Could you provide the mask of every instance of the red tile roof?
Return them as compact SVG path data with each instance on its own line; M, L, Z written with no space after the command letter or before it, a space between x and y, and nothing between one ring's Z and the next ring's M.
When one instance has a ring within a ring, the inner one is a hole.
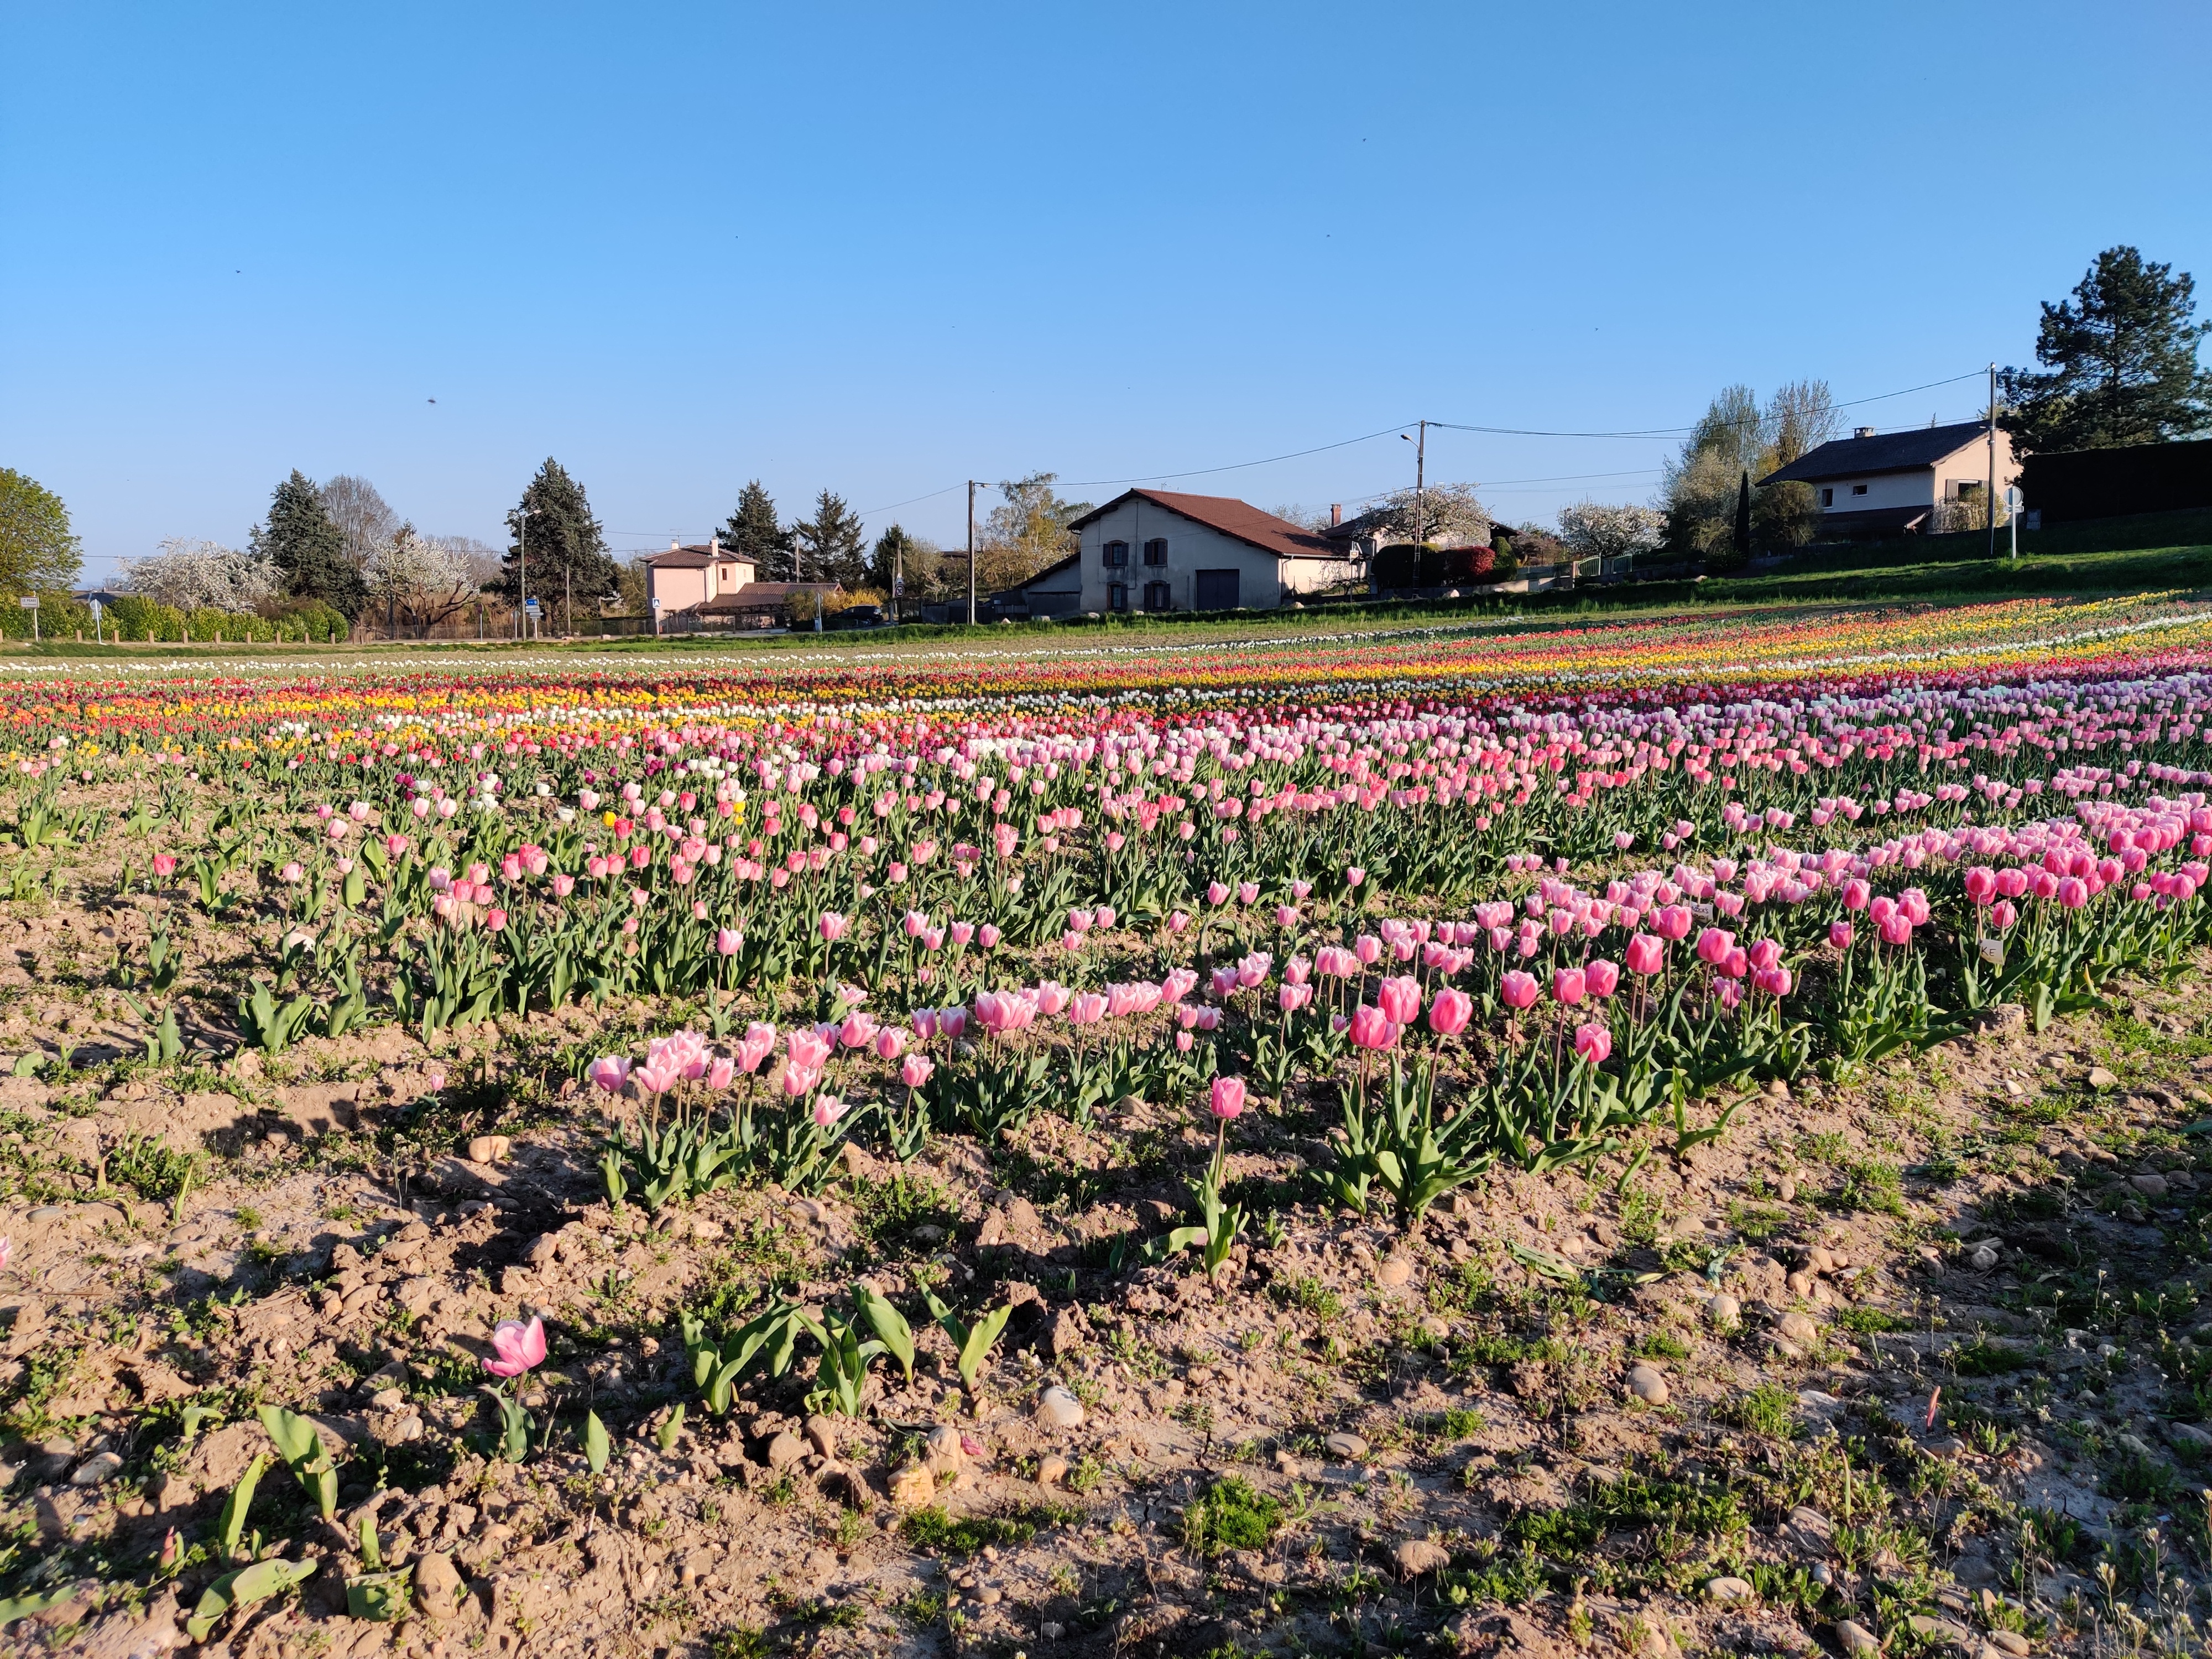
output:
M1144 499L1267 552L1286 557L1345 559L1345 552L1316 534L1239 499L1134 489L1072 522L1070 528L1079 529L1133 498Z

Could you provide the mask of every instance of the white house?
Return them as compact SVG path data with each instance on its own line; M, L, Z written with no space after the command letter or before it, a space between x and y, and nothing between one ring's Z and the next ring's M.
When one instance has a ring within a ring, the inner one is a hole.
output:
M1989 422L1972 422L1885 433L1860 427L1851 438L1826 441L1759 483L1802 482L1814 488L1820 514L1814 533L1815 541L1925 532L1939 502L1980 497L1989 486L1991 450ZM1999 496L2019 478L2008 435L2000 429L1995 433L1995 483Z
M1310 531L1236 499L1133 489L1071 524L1079 534L1080 609L1088 612L1264 610L1361 574L1359 561Z

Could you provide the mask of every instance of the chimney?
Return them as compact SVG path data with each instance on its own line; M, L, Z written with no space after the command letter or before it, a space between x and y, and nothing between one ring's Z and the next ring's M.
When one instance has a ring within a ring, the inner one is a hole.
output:
M1877 435L1875 428L1870 426L1855 427L1853 435L1855 439L1869 439Z
M1340 526L1343 521L1343 511L1341 503L1332 503L1330 507L1331 523L1333 528Z
M672 553L679 550L679 543L675 538L672 538L670 551Z

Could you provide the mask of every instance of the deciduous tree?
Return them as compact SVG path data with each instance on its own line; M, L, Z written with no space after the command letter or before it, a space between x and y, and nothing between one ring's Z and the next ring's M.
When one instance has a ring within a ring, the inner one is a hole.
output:
M159 552L149 557L122 561L121 585L129 592L185 611L207 608L235 613L250 612L285 592L285 574L265 554L232 549L210 540L169 537L159 544Z
M60 496L14 469L0 468L0 589L10 596L66 591L76 582L82 566L80 543L71 528L68 511Z

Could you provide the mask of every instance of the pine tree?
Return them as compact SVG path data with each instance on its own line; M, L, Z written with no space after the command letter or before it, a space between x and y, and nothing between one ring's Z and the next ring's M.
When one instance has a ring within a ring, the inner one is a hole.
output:
M895 522L877 540L870 562L866 583L888 597L894 595L894 583L902 575L908 599L918 598L935 586L941 556L934 544L912 535Z
M2035 354L2048 373L2007 368L2001 378L2009 411L2001 421L2022 448L2046 452L2163 441L2198 431L2212 421L2212 374L2197 365L2198 342L2212 329L2212 323L2194 323L2193 278L2186 272L2174 276L2170 264L2147 263L2133 246L2121 246L2101 252L2068 301L2045 304Z
M619 572L606 550L602 528L591 512L584 487L550 456L526 489L518 507L507 514L507 524L515 538L505 556L501 577L490 588L513 602L535 596L547 612L565 602L595 606L600 598L618 589ZM526 521L526 545L520 532Z
M317 485L295 468L276 489L264 524L251 532L250 547L257 554L272 560L283 574L288 595L317 600L343 614L350 621L358 616L367 603L367 589L360 570L348 556L343 533L328 514Z
M835 582L849 588L863 586L867 579L866 543L862 521L838 495L825 488L819 495L813 516L792 526L799 580Z
M791 537L780 525L775 502L757 479L749 482L742 489L738 504L718 534L721 545L755 563L757 579L763 580L791 580Z

